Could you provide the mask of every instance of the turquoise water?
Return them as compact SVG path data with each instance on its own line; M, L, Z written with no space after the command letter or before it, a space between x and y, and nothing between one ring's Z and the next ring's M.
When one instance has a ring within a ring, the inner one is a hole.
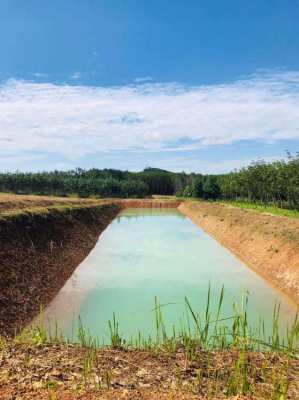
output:
M85 260L81 263L53 301L44 312L45 319L51 322L56 321L60 330L71 339L76 338L78 315L92 336L98 337L106 344L109 340L109 332L107 322L115 314L120 326L120 332L127 338L137 335L139 330L146 336L155 332L154 313L154 296L158 298L160 303L164 305L163 312L167 326L178 325L185 311L184 296L186 296L197 312L204 313L209 283L212 291L212 307L216 308L217 302L222 285L226 288L221 317L227 317L233 314L232 305L235 300L238 304L245 293L249 292L249 321L253 324L257 324L258 316L264 318L269 328L275 302L281 302L281 324L285 326L294 319L296 309L261 278L248 268L229 251L195 225L192 221L174 209L126 209L105 230L94 248Z

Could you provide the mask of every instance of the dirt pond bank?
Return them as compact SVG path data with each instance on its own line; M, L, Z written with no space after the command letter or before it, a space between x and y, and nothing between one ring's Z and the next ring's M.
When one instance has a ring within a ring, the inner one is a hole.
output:
M188 201L183 203L179 206L179 210L194 221L200 227L239 257L244 263L255 271L298 305L299 305L299 219L275 216L237 208L222 204L205 202L192 201Z
M175 352L168 352L164 350L154 351L106 348L98 350L67 344L19 344L7 342L0 347L0 396L2 400L21 399L64 399L181 399L232 399L236 400L263 399L296 399L299 392L298 372L299 364L298 360L289 358L283 355L268 353L248 352L244 354L248 377L247 388L244 395L239 394L242 390L242 379L234 381L230 380L236 373L240 352L234 350L209 352L202 350L197 352L191 360L187 359L183 349L179 349ZM286 378L288 382L288 395L284 397L275 397Z
M158 208L163 207L170 208L176 208L181 202L145 199L111 200L105 200L45 197L41 196L30 196L0 195L0 335L13 335L20 330L27 324L40 312L40 308L45 306L51 301L71 275L75 268L84 260L96 243L100 234L119 212L122 208L149 207Z
M153 199L137 200L90 200L53 198L37 196L0 196L0 400L14 400L137 399L196 399L200 400L213 399L248 400L265 399L297 399L299 391L298 380L299 368L298 359L280 353L247 351L245 355L236 349L208 351L198 347L191 360L187 357L184 348L179 347L174 351L160 347L153 351L127 348L105 348L97 349L64 343L51 343L41 342L38 336L20 339L1 338L1 334L11 336L38 314L41 306L49 303L78 265L92 249L101 233L121 209L129 207L176 207L276 287L298 303L299 270L299 220L256 213L214 203ZM243 393L243 376L246 376L246 393ZM242 376L239 371L246 371Z
M299 304L299 219L273 216L240 209L217 203L157 199L99 200L91 200L33 196L0 195L0 290L0 334L14 334L16 329L20 329L39 313L41 305L45 306L51 301L77 266L87 255L95 244L100 234L122 208L155 207L178 208L183 213L235 254L249 266L297 304Z

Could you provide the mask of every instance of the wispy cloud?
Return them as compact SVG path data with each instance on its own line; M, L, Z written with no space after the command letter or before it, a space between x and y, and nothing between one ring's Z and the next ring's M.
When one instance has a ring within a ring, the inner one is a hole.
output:
M78 72L74 72L70 77L72 80L78 80L82 78L82 74L81 73L77 71Z
M34 74L33 72L33 76L36 78L44 78L48 77L48 74L39 72L35 72Z
M86 155L101 152L125 151L130 152L152 152L193 151L208 145L230 144L241 140L273 142L283 139L299 140L299 72L290 72L260 73L228 84L190 87L175 83L161 84L149 82L135 85L112 87L97 87L60 85L13 80L6 81L0 88L0 157L6 153L20 155L30 152L44 152L58 154L70 160L75 160Z
M163 160L159 160L158 162L153 162L150 164L152 167L156 167L176 172L184 171L190 173L195 171L203 173L203 174L208 173L219 174L236 170L251 164L253 160L247 157L243 158L236 158L232 153L232 158L229 160L209 161L200 159L200 158L193 155L183 156L169 157ZM274 156L272 157L263 157L263 161L270 162L274 160L285 158L280 156Z
M153 78L150 76L146 76L144 77L138 77L134 79L134 82L139 83L143 83L153 81Z
M25 170L29 171L32 170L32 164L35 162L43 162L44 157L40 154L29 154L22 152L12 152L14 153L3 152L3 154L0 150L0 171L14 171L19 169L24 170L25 165L29 166ZM40 171L43 168L39 168ZM0 146L1 148L1 141Z

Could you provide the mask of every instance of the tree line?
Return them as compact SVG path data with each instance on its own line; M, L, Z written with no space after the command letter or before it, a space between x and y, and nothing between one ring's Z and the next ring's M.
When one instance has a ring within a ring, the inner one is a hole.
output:
M13 172L0 173L0 191L23 194L35 194L64 196L77 194L81 197L97 196L102 197L146 197L154 194L167 195L174 195L215 200L220 199L256 202L294 209L299 209L299 152L294 156L289 154L287 159L270 162L260 161L255 162L237 171L220 175L189 173L175 173L155 168L147 168L140 172L132 172L113 169L95 169L85 170L79 168L75 170L32 173Z
M294 156L288 153L288 160L279 160L271 162L266 162L262 160L252 163L248 166L236 171L230 173L219 175L197 175L184 189L182 194L186 197L195 197L207 199L213 199L238 200L282 207L293 209L299 209L299 152Z

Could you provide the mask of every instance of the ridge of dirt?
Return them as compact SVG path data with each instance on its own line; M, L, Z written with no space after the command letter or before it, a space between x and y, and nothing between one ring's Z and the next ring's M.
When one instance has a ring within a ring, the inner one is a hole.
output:
M99 199L85 199L73 197L63 197L30 195L26 195L6 194L0 193L0 214L3 212L8 213L9 211L13 211L22 210L35 207L39 207L64 206L69 206L76 205L80 206L89 205L100 205L103 201Z
M299 360L273 353L246 352L244 356L249 387L247 396L236 395L242 391L242 378L238 383L238 387L234 389L235 394L229 392L231 378L236 372L236 366L241 355L237 350L223 351L208 351L198 350L191 361L186 358L183 348L172 354L162 351L112 349L114 348L91 349L69 344L20 344L7 342L0 349L0 399L151 399L270 399L279 387L279 383L288 380L288 395L284 399L296 399L299 392L298 372L299 368Z
M216 239L235 254L251 268L282 292L299 306L299 220L296 218L285 217L259 213L250 210L246 210L222 204L209 202L197 201L186 201L179 206L179 210L187 216L205 231Z
M26 195L4 194L0 193L0 217L7 217L21 213L32 212L41 212L47 209L58 207L89 207L107 204L116 204L122 208L177 208L181 202L181 201L174 198L172 199L147 198L143 199L130 199L110 198L104 199L88 198L86 199L74 197L58 197L31 195Z

